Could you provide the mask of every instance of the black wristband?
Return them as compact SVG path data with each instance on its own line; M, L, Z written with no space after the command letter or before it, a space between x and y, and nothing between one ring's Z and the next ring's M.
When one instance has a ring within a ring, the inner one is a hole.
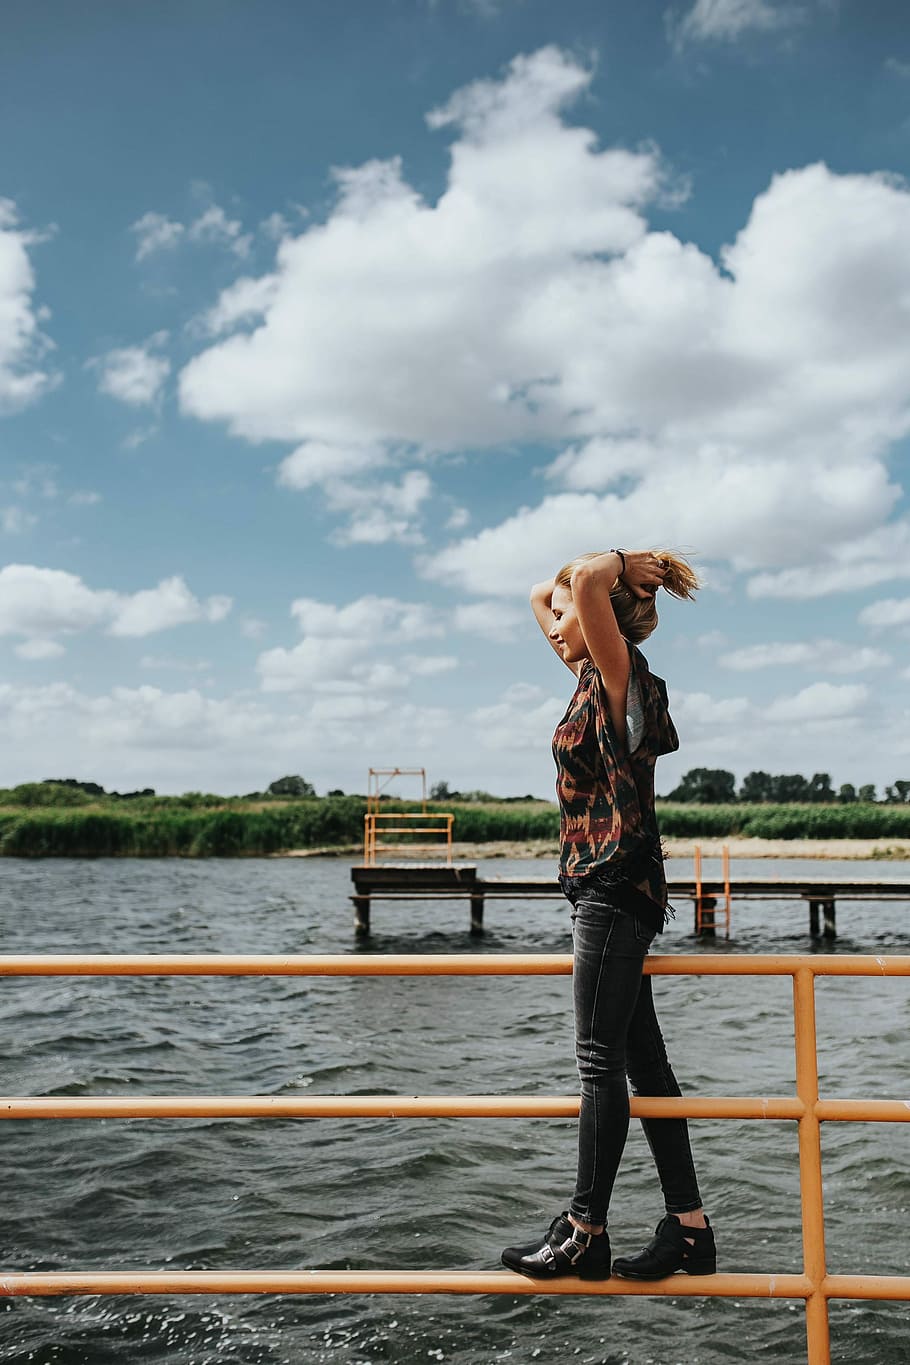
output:
M617 554L620 558L622 567L619 577L621 577L625 574L626 568L625 557L624 552L620 549L614 548L609 552Z

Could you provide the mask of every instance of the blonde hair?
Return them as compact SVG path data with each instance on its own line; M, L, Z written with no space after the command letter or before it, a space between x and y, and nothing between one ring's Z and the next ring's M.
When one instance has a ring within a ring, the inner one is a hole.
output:
M639 598L619 579L610 594L611 604L622 636L632 644L638 644L647 639L657 627L656 593L646 598ZM685 558L668 550L652 550L653 554L669 566L660 586L674 597L685 600L693 600L695 592L700 586L698 577ZM579 565L605 552L591 552L576 557L563 566L554 577L554 585L570 589L572 573Z

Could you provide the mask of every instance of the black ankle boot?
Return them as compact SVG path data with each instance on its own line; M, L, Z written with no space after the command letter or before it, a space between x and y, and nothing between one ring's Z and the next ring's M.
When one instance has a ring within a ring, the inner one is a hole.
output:
M503 1251L501 1261L509 1269L533 1278L555 1278L571 1275L584 1279L597 1280L610 1278L610 1244L606 1230L599 1234L587 1233L575 1227L564 1212L552 1221L545 1237L522 1247L509 1247Z
M716 1251L713 1231L709 1225L703 1229L682 1226L676 1215L668 1214L657 1225L655 1236L642 1251L632 1256L615 1258L612 1269L615 1275L626 1278L644 1280L657 1280L681 1270L691 1275L712 1274L716 1272Z

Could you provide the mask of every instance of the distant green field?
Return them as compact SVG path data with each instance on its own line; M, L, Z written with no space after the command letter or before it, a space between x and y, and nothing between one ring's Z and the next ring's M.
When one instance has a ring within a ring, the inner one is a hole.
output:
M17 790L0 792L0 855L33 857L170 856L253 856L295 849L361 846L364 833L365 799L358 797L247 800L196 794L180 797L145 797L128 800L89 797L64 787L60 804L52 792L46 805L35 790L25 793L28 805L17 799ZM468 842L557 837L559 824L556 808L547 802L515 802L501 805L445 803L428 809L455 812L454 838ZM419 803L383 801L382 812L419 811ZM400 843L420 842L419 835Z
M837 803L748 804L704 805L658 802L658 815L661 832L667 836L708 838L737 835L770 839L895 838L910 838L910 804Z
M185 856L253 856L295 849L360 847L363 836L364 798L355 796L293 799L224 797L196 792L177 797L96 798L76 789L37 783L0 792L0 855L26 857ZM739 835L778 839L910 837L910 805L847 804L701 805L660 802L658 807L661 830L664 835L707 838ZM461 842L557 840L559 829L558 811L552 803L540 801L429 804L429 810L454 812L454 838ZM383 801L383 812L420 810L418 803Z

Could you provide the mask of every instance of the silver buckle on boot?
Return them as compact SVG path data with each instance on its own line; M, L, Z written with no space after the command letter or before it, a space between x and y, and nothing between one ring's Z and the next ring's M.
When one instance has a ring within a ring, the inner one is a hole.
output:
M587 1233L577 1227L573 1232L572 1236L561 1245L560 1249L573 1266L580 1260L584 1253L590 1246L593 1234ZM584 1242L580 1242L579 1238L585 1238Z

